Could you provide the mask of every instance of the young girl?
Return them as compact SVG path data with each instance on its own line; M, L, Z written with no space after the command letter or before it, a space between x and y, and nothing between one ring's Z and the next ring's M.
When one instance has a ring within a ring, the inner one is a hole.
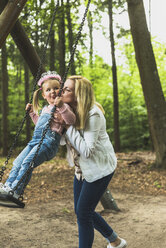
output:
M29 108L29 113L31 118L35 125L35 127L32 139L27 145L24 149L14 161L12 169L7 180L4 185L1 185L0 192L1 194L5 194L14 189L17 184L29 167L31 162L33 159L42 136L44 130L51 116L51 111L55 104L57 106L56 110L54 114L54 120L52 121L43 141L37 156L34 162L34 167L38 166L45 161L51 160L56 154L59 146L61 136L64 131L64 127L61 123L68 125L74 125L76 117L69 105L62 101L62 97L57 97L57 92L60 88L61 81L61 77L57 73L53 71L49 71L42 74L41 78L38 82L39 89L34 92L33 101L33 105L28 103L26 106L27 111ZM12 196L18 199L23 192L24 188L28 183L31 177L31 172L27 179L22 182L18 187ZM39 104L39 98L40 92L44 99L48 102L48 106L45 106L41 111L40 117L38 114ZM26 183L26 185L23 184Z

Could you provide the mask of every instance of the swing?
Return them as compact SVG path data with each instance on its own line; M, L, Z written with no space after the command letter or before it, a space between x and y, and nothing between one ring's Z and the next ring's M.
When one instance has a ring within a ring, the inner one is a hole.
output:
M16 190L23 180L26 180L24 182L23 193L25 188L25 187L28 176L33 169L34 167L34 162L38 154L40 148L42 144L43 140L53 118L53 115L56 109L55 105L52 110L51 116L41 138L40 142L39 142L37 150L34 156L28 169L22 177L21 179L12 191L11 191L7 193L0 193L0 206L8 207L13 208L24 208L25 204L24 202L23 204L23 194L17 199L13 196L14 194L15 189ZM81 33L85 20L89 7L91 0L88 0L88 1L84 14L82 21L80 25L79 29L73 49L71 53L69 62L62 80L62 84L59 92L58 95L59 96L61 95L64 84L65 81L73 59L77 45L81 35ZM39 79L41 72L42 65L46 54L46 49L48 44L52 29L55 18L56 13L59 5L59 1L57 1L57 4L54 11L51 23L50 28L45 46L43 50L43 54L41 58L41 60L37 73L32 94L31 93L31 98L30 103L32 103L33 98L33 94L36 88L37 83ZM16 143L19 136L21 132L26 119L28 115L29 111L27 110L25 115L22 121L19 129L16 135L13 143L10 149L6 160L4 164L5 165L1 167L0 176L0 183L2 180L2 178L6 169L6 167L11 156Z
M16 199L16 198L11 195L13 194L9 195L11 194L9 193L5 194L0 194L0 206L12 208L24 208L25 204L24 202L23 204L23 200L22 198Z

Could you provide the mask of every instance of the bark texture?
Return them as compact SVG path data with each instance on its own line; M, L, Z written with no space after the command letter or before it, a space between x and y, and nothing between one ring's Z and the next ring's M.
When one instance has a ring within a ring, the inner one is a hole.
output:
M11 30L17 20L17 19L25 4L27 0L18 0L8 1L7 5L6 3L5 2L7 1L1 0L1 3L0 3L2 7L0 7L1 8L3 8L5 6L0 16L0 48L1 48L3 44Z
M152 137L153 146L156 153L156 166L161 168L166 168L166 104L163 93L162 89L155 59L151 42L150 36L147 25L144 7L143 0L127 0L128 6L128 10L130 22L132 36L135 49L136 59L139 70L143 91L148 113L148 117L150 129Z

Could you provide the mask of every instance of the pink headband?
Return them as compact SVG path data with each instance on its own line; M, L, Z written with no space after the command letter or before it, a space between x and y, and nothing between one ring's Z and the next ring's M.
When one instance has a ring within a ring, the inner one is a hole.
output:
M41 74L44 76L41 76L41 77L37 84L39 84L37 85L41 87L42 83L47 80L51 78L54 78L61 83L62 83L62 81L60 75L53 73L48 74L50 73L48 72Z

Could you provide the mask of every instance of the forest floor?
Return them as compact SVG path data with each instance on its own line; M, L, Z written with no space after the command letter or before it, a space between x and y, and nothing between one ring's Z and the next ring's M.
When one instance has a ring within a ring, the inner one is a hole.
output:
M73 194L72 185L74 170L69 168L65 159L56 158L51 161L44 164L35 170L30 183L26 189L24 196L24 201L26 205L24 209L0 207L0 220L1 224L0 231L0 248L45 248L78 248L78 239L76 219L73 209ZM118 167L110 184L109 188L117 204L121 211L119 212L104 210L100 202L96 208L119 235L127 240L129 248L166 248L166 171L153 169L150 167L154 160L154 154L151 152L132 152L128 153L118 153ZM95 231L95 238L93 248L106 248L107 242L99 233ZM8 169L4 176L8 176Z

